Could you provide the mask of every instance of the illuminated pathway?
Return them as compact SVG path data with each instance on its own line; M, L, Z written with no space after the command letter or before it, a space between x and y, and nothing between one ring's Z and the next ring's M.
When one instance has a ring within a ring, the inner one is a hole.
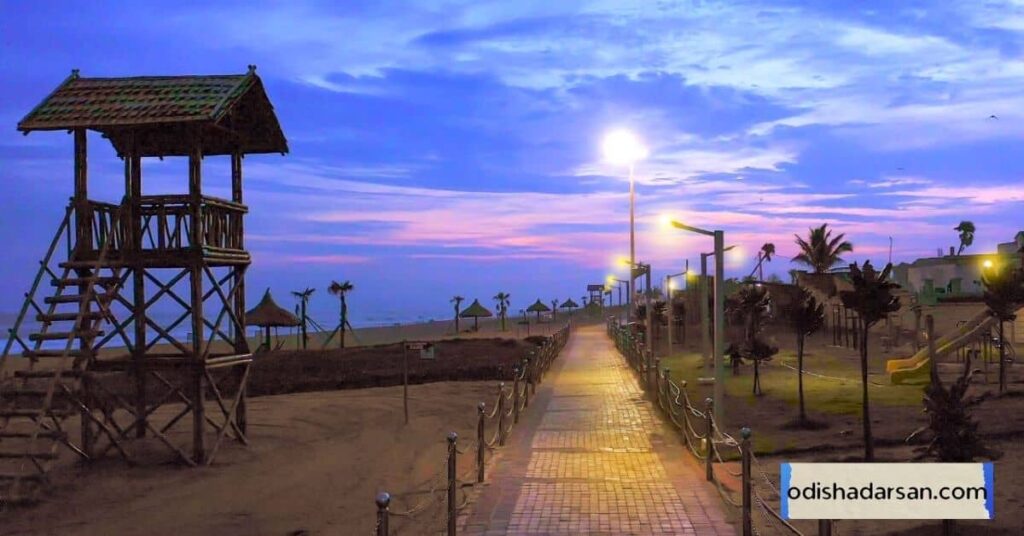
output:
M600 325L576 330L520 423L514 428L507 446L501 450L487 478L489 484L471 506L461 534L477 535L506 534L662 534L697 535L736 534L735 528L726 521L723 507L713 486L704 481L701 468L680 443L675 432L661 421Z

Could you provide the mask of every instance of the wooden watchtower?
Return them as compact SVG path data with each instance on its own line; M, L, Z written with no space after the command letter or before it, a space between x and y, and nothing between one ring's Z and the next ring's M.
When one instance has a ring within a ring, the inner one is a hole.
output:
M131 458L130 440L149 436L147 442L164 444L188 464L210 463L225 435L246 443L245 388L252 356L245 334L245 273L251 259L244 242L243 156L252 153L287 153L287 142L254 65L241 75L84 78L76 70L17 125L20 131L64 130L74 135L74 190L63 220L42 262L0 359L0 500L17 501L32 497L64 446L88 461L112 450ZM86 133L96 131L111 143L124 164L124 198L117 204L90 199ZM183 157L188 159L187 183L182 176L182 193L152 192L143 185L143 158ZM203 187L203 158L222 155L230 158L230 200L205 194ZM68 418L81 417L79 439L67 433ZM178 434L174 427L191 420L192 434Z

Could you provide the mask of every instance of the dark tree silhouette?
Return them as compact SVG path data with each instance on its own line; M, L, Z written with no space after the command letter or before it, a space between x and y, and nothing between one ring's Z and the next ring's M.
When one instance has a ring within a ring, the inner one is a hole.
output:
M1012 321L1016 318L1016 312L1024 303L1024 268L1016 268L1006 263L988 269L981 275L985 287L984 294L984 301L991 316L995 317L998 321L999 353L999 392L1003 393L1006 389L1006 353L1004 333L1005 322Z
M807 241L795 234L796 242L801 252L792 258L793 262L801 263L809 267L816 273L825 273L833 266L843 262L841 254L854 251L851 243L844 240L845 234L841 233L833 238L827 224L823 224L819 227L810 229L809 237Z
M855 263L850 265L850 276L853 289L840 291L839 295L844 306L855 311L858 316L859 330L858 334L860 338L859 345L862 387L862 408L863 432L865 447L865 461L873 461L874 455L870 416L868 388L868 334L870 327L886 317L889 313L898 311L900 307L899 299L892 293L899 286L889 281L892 265L888 263L881 272L876 271L869 261L865 261L862 268Z
M455 332L458 333L460 332L459 316L461 303L465 298L461 296L457 295L450 300L450 303L454 304L454 310Z
M818 303L814 296L805 288L799 286L799 296L790 311L791 319L797 339L798 396L799 400L799 423L805 426L808 422L805 409L805 401L803 383L804 350L806 337L816 332L823 326L825 318L823 303Z
M347 310L346 293L354 289L353 284L347 280L342 283L333 280L331 284L327 289L330 294L339 296L340 300L340 312L339 331L340 335L339 342L339 348L345 348L345 331L348 324L347 316L348 308Z

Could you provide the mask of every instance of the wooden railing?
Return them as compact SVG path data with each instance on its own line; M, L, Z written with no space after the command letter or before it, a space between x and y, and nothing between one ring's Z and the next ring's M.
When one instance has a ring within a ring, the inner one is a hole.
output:
M130 203L120 218L116 216L119 205L91 200L75 215L79 224L75 242L71 248L81 255L87 255L100 249L105 240L111 240L111 257L121 257L138 249L142 254L171 252L198 247L215 250L244 251L242 220L248 209L245 205L217 198L205 196L201 198L198 214L199 230L197 244L193 239L193 201L189 195L156 195L141 197L137 203ZM140 230L141 244L132 244L133 224Z

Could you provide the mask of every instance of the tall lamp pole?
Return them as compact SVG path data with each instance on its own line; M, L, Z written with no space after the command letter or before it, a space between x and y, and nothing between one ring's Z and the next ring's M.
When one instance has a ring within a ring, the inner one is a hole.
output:
M634 134L627 130L615 130L606 135L603 144L603 150L606 160L614 164L627 165L629 170L629 202L630 216L629 220L630 246L630 265L634 266L636 262L635 255L635 193L634 166L636 162L646 157L648 152L640 140ZM627 321L632 318L632 300L634 281L631 273L627 290Z
M667 355L671 356L673 348L673 323L674 319L673 296L673 289L671 279L675 277L686 276L689 271L685 270L679 273L666 275L665 280L665 287L667 295L666 302L667 329L668 333L668 348Z
M707 257L717 256L715 251L700 254L701 260L700 301L700 315L702 334L702 355L709 366L711 363L709 349L711 346L709 324L711 321L711 312L709 309L709 292L707 278ZM733 249L736 245L731 245L722 249L723 253Z
M724 359L724 253L726 249L724 245L724 232L720 230L711 231L686 225L676 221L671 221L671 226L687 231L713 237L715 262L714 293L714 338L713 359L714 367L713 410L715 419L721 429L725 430L725 412L723 403L725 374ZM702 272L706 267L706 255L702 254ZM706 289L706 277L704 285ZM702 308L706 307L706 301Z

